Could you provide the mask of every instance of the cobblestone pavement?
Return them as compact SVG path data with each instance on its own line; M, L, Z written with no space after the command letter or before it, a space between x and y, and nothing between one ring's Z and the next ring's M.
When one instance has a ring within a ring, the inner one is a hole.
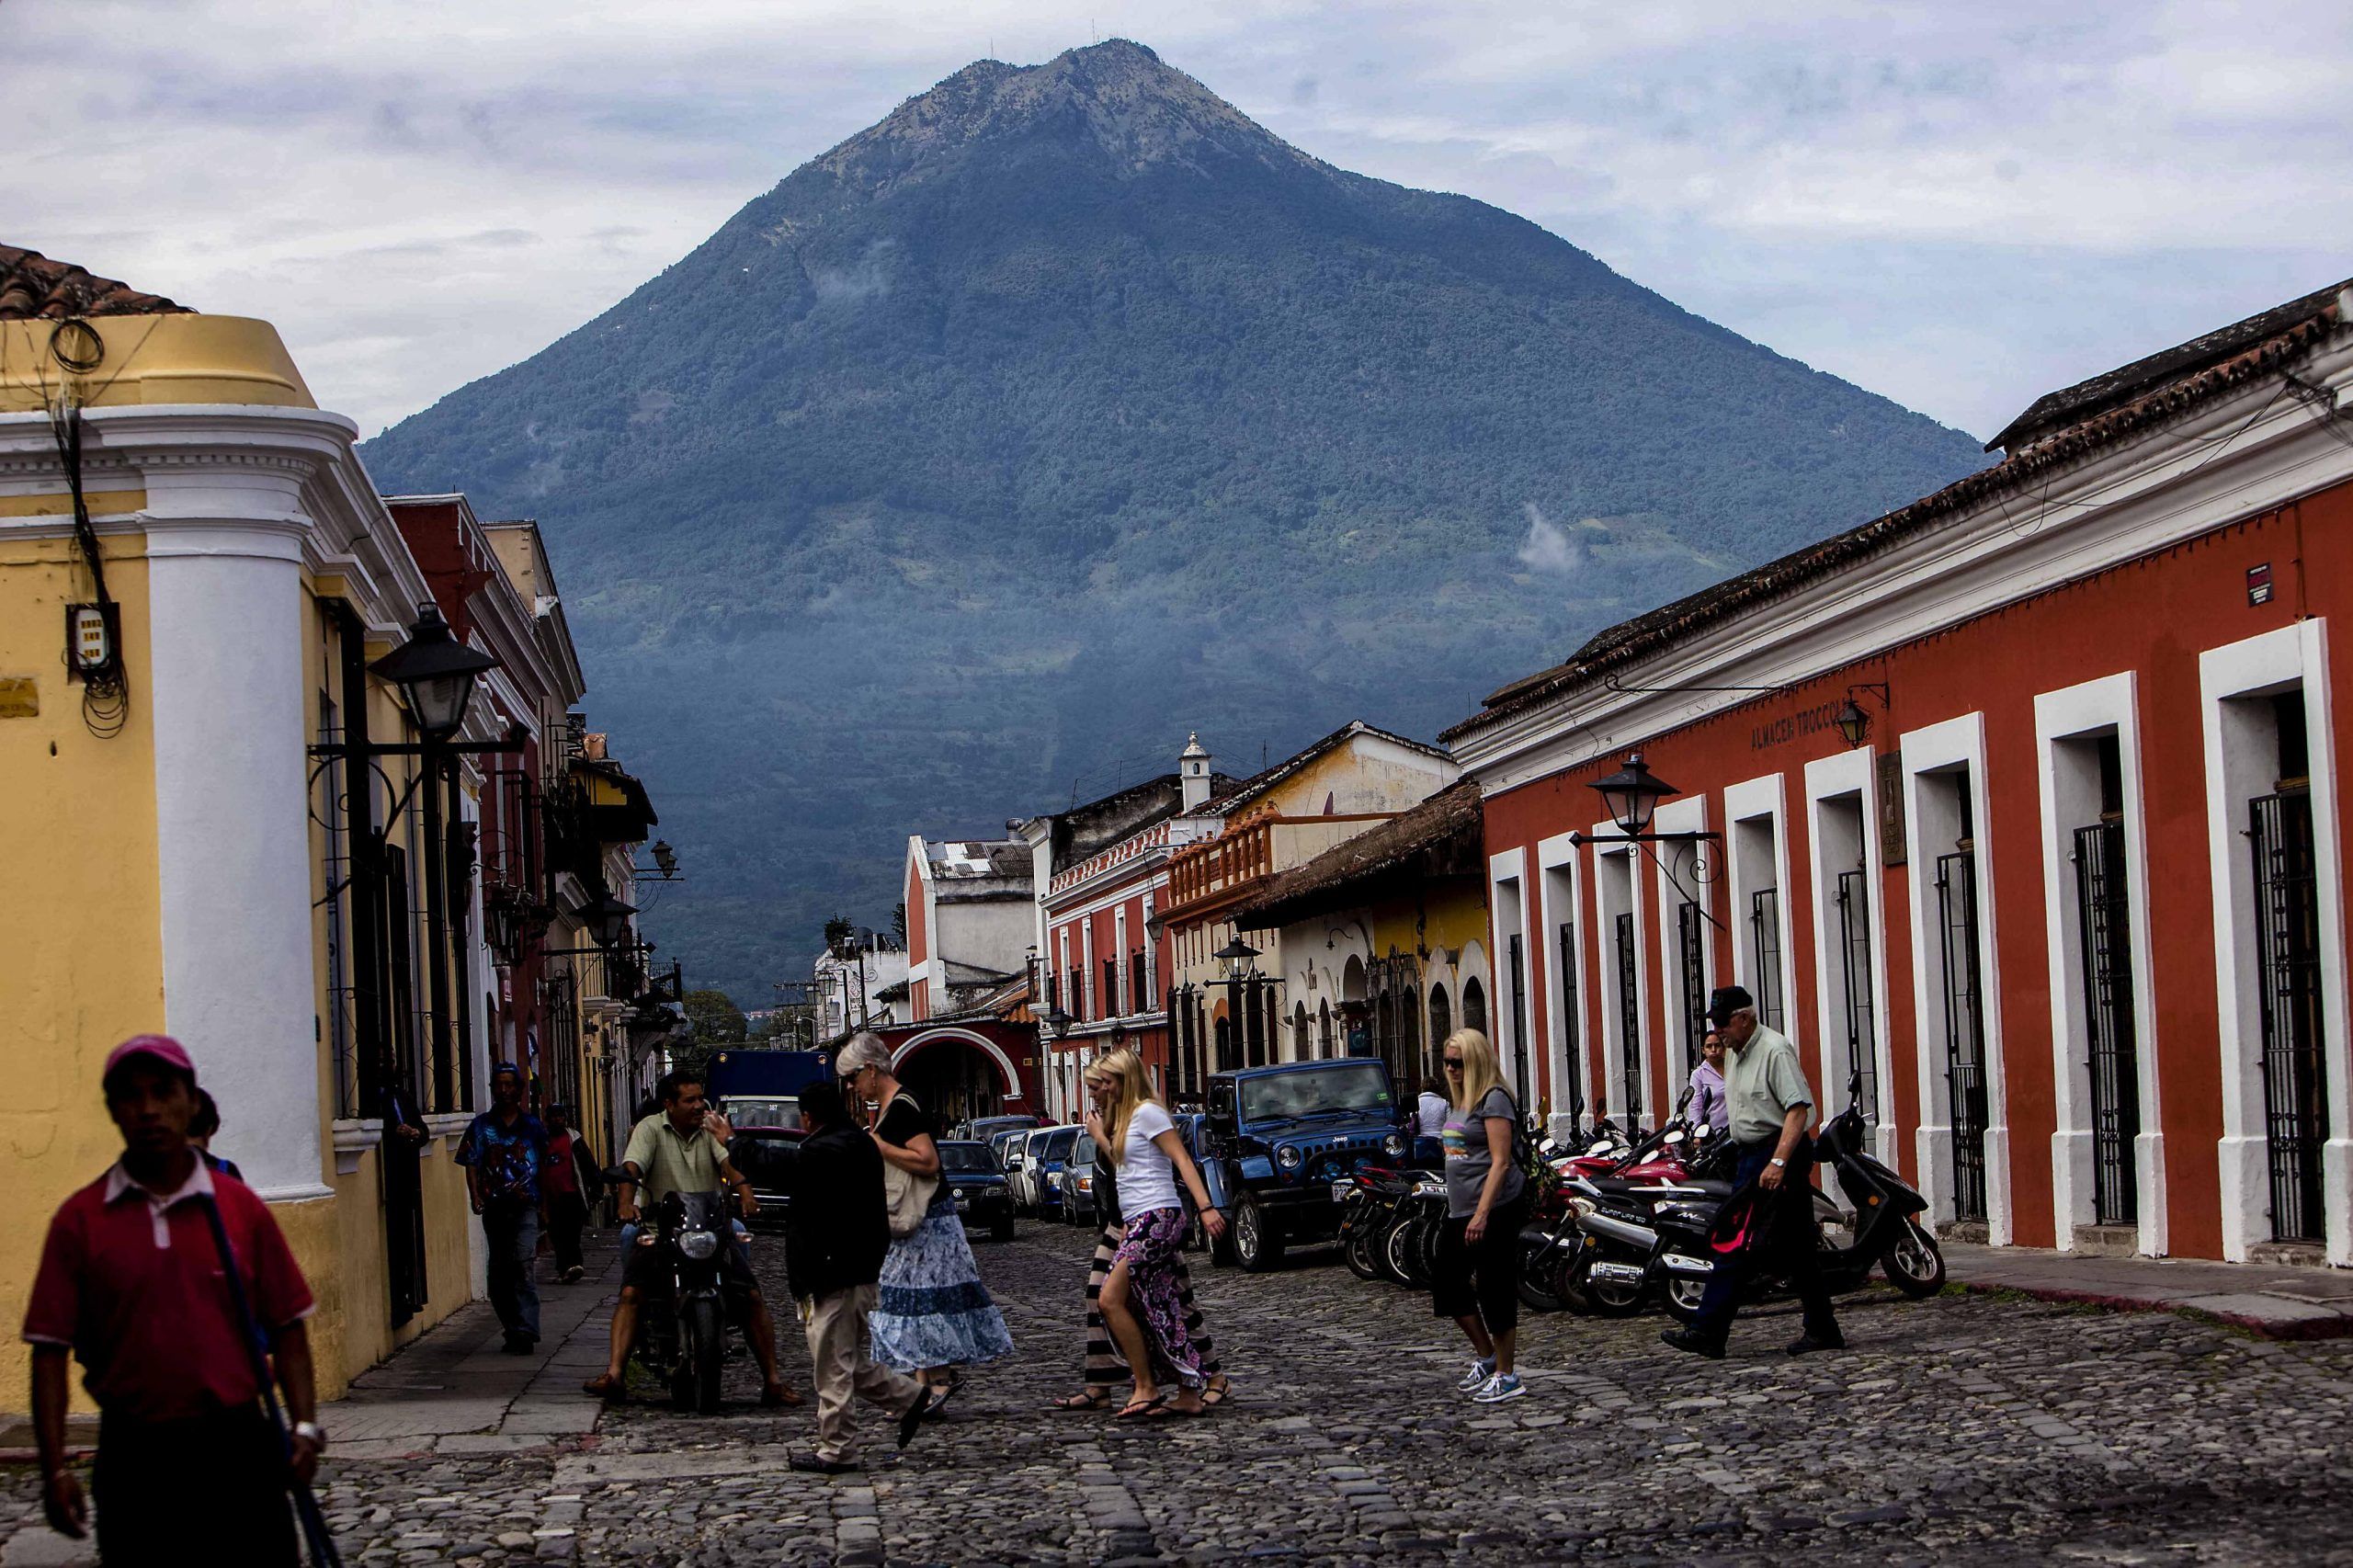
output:
M1041 1408L1077 1385L1082 1233L1026 1225L1016 1243L975 1245L1018 1346L1015 1358L974 1374L949 1414L897 1455L877 1420L866 1473L829 1479L790 1472L785 1455L810 1434L809 1411L759 1412L749 1359L730 1365L730 1408L708 1419L635 1403L569 1434L509 1411L489 1440L447 1437L415 1457L336 1457L322 1492L349 1562L563 1561L588 1564L1126 1561L1759 1562L2006 1561L2353 1563L2353 1343L2274 1344L2159 1313L2117 1314L1957 1292L1920 1304L1881 1291L1845 1304L1850 1353L1790 1361L1779 1350L1796 1326L1786 1313L1744 1318L1724 1362L1688 1359L1657 1343L1658 1317L1612 1324L1556 1314L1526 1320L1521 1358L1530 1395L1501 1408L1476 1407L1452 1391L1465 1355L1419 1295L1358 1281L1323 1256L1261 1277L1202 1268L1196 1281L1238 1393L1211 1418L1131 1426ZM527 1383L540 1392L590 1360L603 1313L589 1310L577 1342ZM6 1499L20 1520L32 1503L29 1477L14 1472ZM807 1386L795 1324L786 1314L786 1365ZM37 1528L10 1545L7 1562L34 1561ZM780 1269L781 1247L763 1243L763 1274Z

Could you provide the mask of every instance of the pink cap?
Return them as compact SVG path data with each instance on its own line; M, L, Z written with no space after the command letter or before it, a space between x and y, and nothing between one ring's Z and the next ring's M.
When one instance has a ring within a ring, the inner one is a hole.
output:
M114 1048L106 1062L101 1079L111 1076L119 1067L132 1058L143 1056L188 1074L192 1082L195 1077L194 1064L185 1048L172 1036L150 1033L133 1036Z

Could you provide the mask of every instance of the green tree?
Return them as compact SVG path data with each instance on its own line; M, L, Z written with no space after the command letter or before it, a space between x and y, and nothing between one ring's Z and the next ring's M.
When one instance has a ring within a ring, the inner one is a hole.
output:
M746 1038L746 1019L744 1012L722 991L710 989L688 992L683 999L684 1010L694 1027L697 1046L714 1047L743 1043Z

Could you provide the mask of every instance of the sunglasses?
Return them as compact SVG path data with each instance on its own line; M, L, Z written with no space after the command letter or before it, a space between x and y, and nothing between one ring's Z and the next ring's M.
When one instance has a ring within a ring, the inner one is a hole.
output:
M1443 1058L1443 1064L1449 1071L1461 1071L1464 1065L1463 1059L1459 1058Z

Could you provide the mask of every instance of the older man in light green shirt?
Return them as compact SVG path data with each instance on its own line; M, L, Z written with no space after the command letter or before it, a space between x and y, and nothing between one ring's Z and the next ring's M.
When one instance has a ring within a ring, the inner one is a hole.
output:
M1813 1159L1806 1127L1813 1119L1813 1100L1792 1041L1757 1020L1755 1000L1745 987L1719 987L1711 997L1710 1017L1728 1050L1725 1074L1730 1135L1739 1147L1733 1203L1753 1182L1770 1209L1757 1219L1769 1229L1765 1240L1742 1256L1719 1262L1689 1327L1666 1331L1666 1344L1711 1358L1721 1358L1743 1290L1759 1270L1782 1277L1802 1303L1804 1333L1787 1348L1792 1356L1845 1347L1817 1264L1820 1239L1807 1176Z

